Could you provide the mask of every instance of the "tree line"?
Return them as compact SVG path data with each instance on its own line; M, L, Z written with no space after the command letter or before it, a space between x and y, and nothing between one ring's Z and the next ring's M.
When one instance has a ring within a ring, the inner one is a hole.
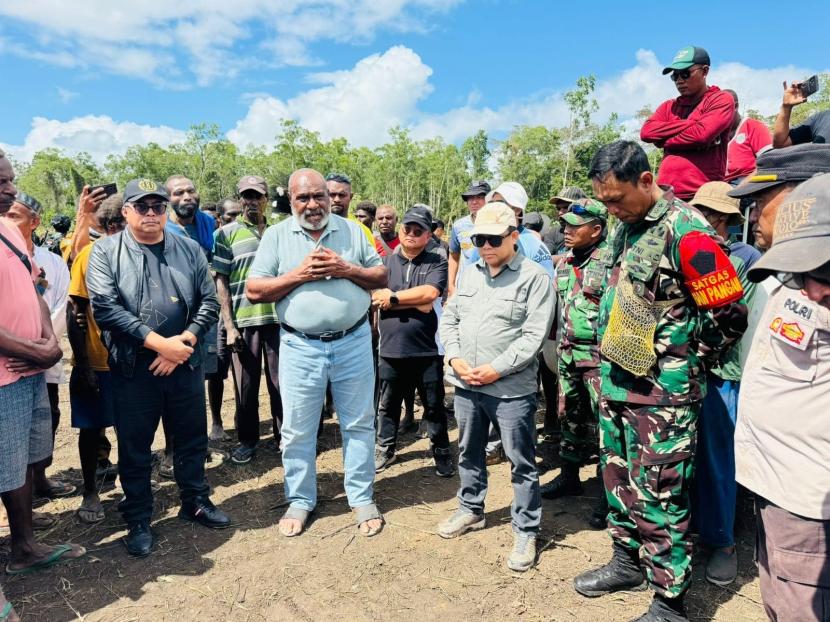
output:
M74 215L76 198L84 184L115 182L122 188L130 179L145 177L163 182L171 174L184 174L195 182L205 203L234 196L237 179L246 174L262 175L271 187L286 186L290 173L300 167L312 167L324 173L343 172L352 179L355 199L392 204L400 213L417 201L431 205L438 217L450 222L466 212L459 196L472 179L516 180L524 185L530 197L529 210L549 211L548 199L568 184L591 190L587 171L596 148L624 135L616 114L600 125L591 121L596 108L594 76L581 77L564 98L570 113L567 127L517 126L502 140L495 141L482 129L458 145L445 143L441 138L414 140L408 130L398 127L390 129L388 142L374 149L350 145L344 137L323 141L319 134L285 119L273 145L242 150L225 138L216 124L193 124L184 143L163 147L154 143L133 146L121 154L111 154L103 164L94 162L89 154L68 155L54 148L37 151L30 162L15 162L19 189L36 197L45 207L44 223L56 214ZM822 91L809 102L794 109L793 125L830 103L830 77L822 75ZM661 152L646 146L656 171ZM752 110L748 114L772 126L775 116L765 117ZM652 111L645 107L636 117L647 118Z

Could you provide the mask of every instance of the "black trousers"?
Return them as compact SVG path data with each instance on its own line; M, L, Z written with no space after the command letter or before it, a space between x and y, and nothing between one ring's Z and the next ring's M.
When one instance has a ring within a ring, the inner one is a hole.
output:
M421 396L424 409L423 419L427 422L427 430L433 448L449 448L446 411L444 406L443 359L439 356L414 357L406 359L388 358L379 356L378 369L380 381L380 397L378 411L378 429L377 440L380 447L391 451L395 450L402 405L405 395L416 388Z
M266 384L268 389L275 441L279 444L283 415L278 376L279 324L271 324L262 326L241 328L240 331L245 345L242 352L233 352L232 369L236 391L236 407L235 423L239 442L244 445L255 446L260 440L259 411L259 392L264 358Z
M118 505L127 525L142 521L150 521L153 509L153 497L150 484L152 462L151 447L161 416L166 419L174 454L174 473L183 505L208 496L209 488L205 480L204 463L207 447L207 431L204 376L201 366L192 370L187 364L178 366L170 376L153 376L149 369L153 356L139 355L133 378L124 377L116 371L112 371L115 403L115 425L118 442L119 475L125 498Z

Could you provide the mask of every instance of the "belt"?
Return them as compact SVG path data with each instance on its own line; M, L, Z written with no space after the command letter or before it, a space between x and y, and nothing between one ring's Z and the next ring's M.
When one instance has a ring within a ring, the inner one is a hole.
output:
M338 340L357 330L367 321L367 316L364 315L360 320L352 326L342 331L329 331L317 334L307 333L298 330L282 322L281 327L287 331L298 335L306 339L327 342Z

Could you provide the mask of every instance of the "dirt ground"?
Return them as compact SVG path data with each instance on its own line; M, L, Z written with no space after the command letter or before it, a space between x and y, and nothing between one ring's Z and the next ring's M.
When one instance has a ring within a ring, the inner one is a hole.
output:
M161 479L153 525L159 543L151 556L137 561L127 555L120 539L126 532L115 507L121 490L110 487L103 496L108 518L98 526L85 526L75 517L80 495L39 505L38 510L58 515L59 524L41 537L49 544L73 540L89 550L83 559L27 577L3 577L2 587L24 621L53 622L76 620L95 622L222 620L246 621L279 620L555 620L616 621L636 618L649 606L649 593L585 599L573 592L572 579L577 574L608 561L611 545L606 532L587 529L586 519L599 490L592 465L583 469L587 496L544 503L539 564L526 574L512 573L504 565L511 548L509 464L491 467L485 529L448 542L435 535L436 524L454 510L457 478L444 480L434 475L426 441L404 435L399 446L400 461L378 476L375 497L388 522L381 535L367 540L356 532L343 491L340 437L336 420L327 420L322 440L326 449L318 458L320 506L305 535L289 540L278 535L277 522L283 510L281 461L272 444L263 443L254 462L242 467L228 463L209 465L208 478L213 490L212 499L235 520L232 529L215 532L177 520L178 496L174 482ZM698 565L688 604L690 620L764 620L756 571L752 562L753 520L749 503L742 500L738 515L740 577L729 589L708 585ZM66 386L62 386L62 416L51 474L80 484L75 432L70 428ZM229 383L222 415L233 436L232 390ZM265 439L271 439L263 395L262 424ZM8 543L0 541L0 561L5 567ZM546 483L559 471L553 468L541 476ZM458 434L452 421L451 438L454 444ZM164 446L160 430L154 446Z

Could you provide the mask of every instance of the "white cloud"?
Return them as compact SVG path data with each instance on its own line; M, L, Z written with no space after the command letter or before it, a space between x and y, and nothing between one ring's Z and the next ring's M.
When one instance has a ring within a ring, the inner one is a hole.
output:
M126 149L134 145L143 145L152 142L165 146L184 141L186 137L186 132L165 126L156 126L142 125L130 122L118 122L107 116L98 116L88 115L64 122L37 117L33 119L31 128L23 144L18 146L2 144L2 148L15 159L21 161L29 161L36 151L48 148L57 148L68 154L88 152L96 162L103 162L109 154L123 153Z
M63 104L68 103L79 96L79 93L66 89L62 87L57 87L57 91L58 97Z
M360 61L350 70L312 74L308 82L320 86L303 92L288 100L259 96L252 102L247 114L228 134L229 139L240 146L273 144L281 119L294 119L308 129L319 132L324 139L344 136L355 144L373 146L383 143L391 127L408 124L416 113L418 101L432 92L428 80L432 72L412 50L398 45L381 54L374 54Z
M0 5L0 17L4 22L5 38L0 43L0 52L61 66L95 69L146 80L154 84L174 88L211 84L220 79L233 79L243 69L290 65L307 66L319 63L310 49L317 42L366 43L381 29L396 32L428 30L428 17L451 10L463 0L319 0L309 3L298 0L186 0L171 3L166 0L143 0L120 8L110 0L5 0Z
M441 137L448 142L459 142L483 128L494 138L501 138L518 125L542 125L561 127L567 125L569 116L561 91L517 99L496 107L484 106L488 93L471 92L463 106L435 114L423 113L418 106L431 92L430 78L433 72L414 51L401 45L363 59L349 69L314 73L307 77L307 88L293 97L282 99L260 92L243 94L243 100L249 103L248 111L226 135L241 148L250 145L273 145L283 119L292 119L309 129L319 132L324 140L343 136L354 145L376 146L388 140L388 130L395 126L408 127L417 139ZM166 145L184 140L185 131L165 126L153 126L117 121L105 116L87 116L64 121L35 118L23 144L18 146L3 146L17 158L25 160L40 148L55 147L73 153L87 150L97 161L103 161L107 155L122 152L131 145L152 142ZM597 81L595 95L600 107L594 118L601 123L613 112L617 113L625 129L635 136L639 130L639 122L634 116L644 105L653 109L663 101L676 95L673 83L661 73L661 65L651 51L639 50L633 65L620 73ZM742 111L753 108L765 114L773 114L779 107L782 80L796 79L816 73L818 68L786 66L775 68L754 68L738 63L729 62L714 66L710 82L739 92ZM194 110L194 122L199 122L198 111Z
M412 120L413 135L418 138L441 136L449 142L458 142L481 128L495 135L507 133L516 125L545 125L559 127L567 126L569 119L568 110L563 100L564 90L540 97L531 97L511 102L497 108L475 107L475 99L464 106L436 115L425 115ZM665 100L678 95L669 77L661 75L662 66L651 50L637 50L636 64L617 75L597 81L594 95L600 107L593 119L602 122L616 112L625 129L638 134L640 122L633 116L644 107L655 108ZM817 73L817 68L811 69L789 65L775 68L753 68L739 63L727 62L713 67L708 83L735 90L739 94L741 112L751 108L768 115L775 113L780 104L783 80L793 80Z

